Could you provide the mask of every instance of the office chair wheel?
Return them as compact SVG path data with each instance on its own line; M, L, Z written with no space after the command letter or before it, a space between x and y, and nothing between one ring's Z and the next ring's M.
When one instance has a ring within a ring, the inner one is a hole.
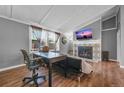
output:
M33 80L36 87L38 87L39 86L37 80L38 79L35 79Z
M26 78L25 78L21 81L25 82L26 80Z
M21 81L25 82L25 78Z
M29 77L26 77L21 81L25 82L27 80L31 80L33 78Z

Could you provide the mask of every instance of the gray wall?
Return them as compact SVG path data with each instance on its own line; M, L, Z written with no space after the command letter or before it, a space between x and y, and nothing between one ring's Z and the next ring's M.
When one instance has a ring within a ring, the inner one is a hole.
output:
M121 35L120 40L121 38L121 61L120 65L123 66L124 66L124 5L122 5L121 8L121 16L120 14L121 18L120 17L121 24L120 25Z
M100 33L101 35L100 30L100 20L97 21L85 27L86 28L91 28L93 32L93 39L100 39Z
M100 39L100 33L101 35L100 28L100 20L97 20L97 21L90 24L82 28L82 29L91 28L93 33L93 39ZM75 32L74 34L74 39L75 37ZM75 38L75 40L76 40L76 39Z
M24 48L28 49L29 47L29 35L28 26L23 24L12 21L6 19L0 18L0 69L2 68L18 65L23 63L23 58L21 52L20 54L20 49L23 48Z
M102 34L102 51L109 51L109 59L118 60L119 48L118 50L119 46L116 44L119 44L119 39L118 41L119 33L119 29L118 31L119 26L118 28L119 24L120 20L119 21L119 16L118 11L119 13L119 8L120 7L116 6L115 7L111 9L104 14L103 13L102 20L102 31L103 29ZM116 28L118 29L107 30L105 29L109 29L111 28ZM115 22L116 20L117 17L117 22ZM115 16L116 15L118 16ZM106 19L108 20L105 20Z
M109 51L109 58L112 59L116 60L117 58L117 31L115 30L112 30L108 31L102 31L102 51Z

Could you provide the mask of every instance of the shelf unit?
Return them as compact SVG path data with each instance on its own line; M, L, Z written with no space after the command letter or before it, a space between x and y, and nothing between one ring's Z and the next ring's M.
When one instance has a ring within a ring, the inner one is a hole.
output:
M101 23L101 25L102 29L100 30L105 31L117 29L117 15L113 15L111 16L110 16L106 18L102 18Z

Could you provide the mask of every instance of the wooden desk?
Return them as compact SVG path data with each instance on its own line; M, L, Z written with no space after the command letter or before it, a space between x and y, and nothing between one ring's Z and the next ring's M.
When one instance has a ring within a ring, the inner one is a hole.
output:
M66 56L56 52L34 52L33 54L39 57L40 57L44 58L48 60L49 72L48 77L49 77L48 81L49 79L48 84L49 82L49 87L52 87L52 63L60 61L65 59L66 57Z

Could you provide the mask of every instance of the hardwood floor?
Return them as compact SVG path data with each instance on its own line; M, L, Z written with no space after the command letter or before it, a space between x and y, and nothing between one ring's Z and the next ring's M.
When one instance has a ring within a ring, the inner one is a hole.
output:
M53 87L84 87L124 87L124 69L120 68L118 63L116 62L100 62L98 63L94 63L92 64L94 69L93 73L89 74L90 75L85 75L82 77L80 82L78 82L76 77L73 76L69 78L65 78L60 74L54 71L53 74ZM19 87L23 86L23 85L22 81L23 77L31 75L31 73L25 68L27 67L21 67L19 68L18 68L2 72L0 72L0 86L3 87ZM37 81L39 82L41 87L47 87L48 85L48 81L43 82L42 80ZM47 73L47 69L43 71L43 70L40 69L38 72L40 74L45 74ZM34 86L33 84L29 84L26 86Z

